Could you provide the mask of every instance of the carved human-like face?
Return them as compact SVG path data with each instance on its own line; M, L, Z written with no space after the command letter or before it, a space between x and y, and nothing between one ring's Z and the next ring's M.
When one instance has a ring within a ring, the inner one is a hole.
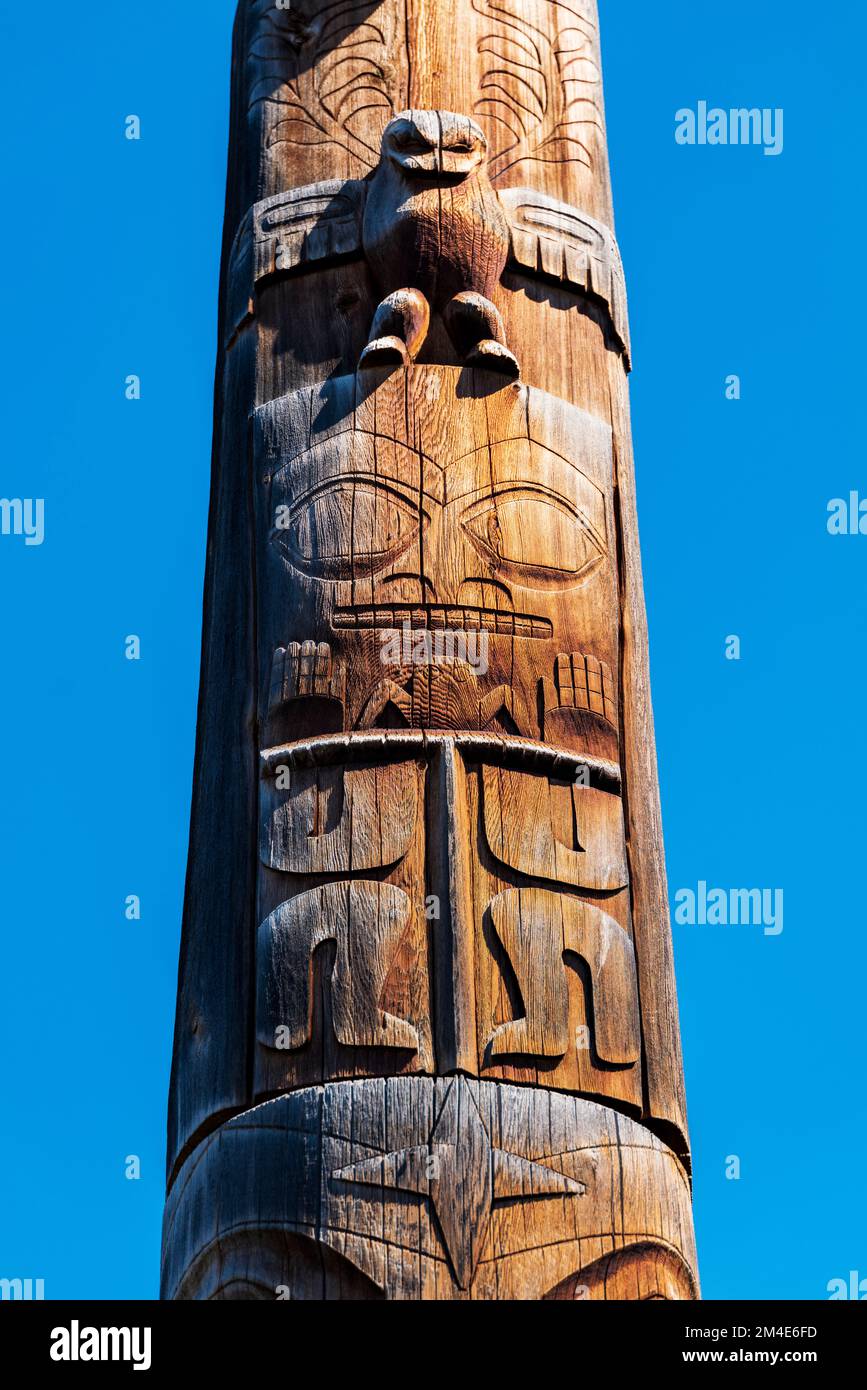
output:
M394 118L384 130L381 153L406 176L415 179L433 179L459 182L469 177L483 166L487 151L487 141L480 127L469 116L443 111L405 111Z
M267 586L282 596L267 608L271 625L263 637L268 653L299 643L322 644L346 673L346 690L320 692L345 702L346 728L375 727L387 695L409 727L485 729L495 720L509 732L561 742L604 757L616 757L617 583L611 544L611 434L602 423L573 410L567 421L523 390L500 393L490 401L463 396L455 370L428 368L425 373L390 377L370 396L359 395L355 377L343 380L314 402L306 392L261 412L259 438ZM470 654L465 662L444 659L423 669L418 655L390 640L409 631L432 641L446 633L464 634ZM598 714L606 738L586 743L583 710Z

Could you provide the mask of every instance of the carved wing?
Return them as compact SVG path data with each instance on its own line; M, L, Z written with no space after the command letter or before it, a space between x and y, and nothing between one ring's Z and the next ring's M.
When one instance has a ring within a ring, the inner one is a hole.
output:
M520 188L499 191L499 197L511 222L511 261L518 268L581 289L607 304L614 330L625 354L627 369L630 365L630 348L625 281L619 249L610 229L576 208L530 189Z
M226 340L231 339L252 312L256 286L263 279L278 272L287 272L314 261L357 256L362 252L361 230L363 217L365 186L363 182L352 180L332 180L285 191L255 204L240 225L232 250L227 283L230 287L230 302L227 307Z
M378 14L374 0L327 0L311 16L293 5L277 8L271 0L255 0L251 17L253 36L248 55L251 106L265 100L275 107L267 135L268 147L284 143L299 145L338 145L372 170L379 160L379 146L371 132L384 126L394 108L394 68L385 58L394 39L387 15Z
M604 129L601 101L601 76L596 59L596 28L580 0L543 0L554 11L554 22L535 24L529 16L534 12L523 0L472 0L474 10L486 23L479 42L479 53L484 63L480 97L474 108L492 135L491 177L494 181L521 162L562 163L577 162L593 168Z

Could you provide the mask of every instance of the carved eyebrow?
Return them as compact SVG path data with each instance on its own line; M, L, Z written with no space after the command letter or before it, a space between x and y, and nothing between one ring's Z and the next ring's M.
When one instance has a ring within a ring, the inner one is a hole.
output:
M332 476L320 479L298 494L292 494L290 504L294 510L299 509L312 500L330 492L350 487L355 488L359 487L392 495L411 509L418 506L418 492L408 482L396 479L386 475L369 473L339 473Z
M420 462L419 453L394 440L390 442L398 446L379 458L374 469L373 458L368 471L358 467L348 468L346 455L341 446L340 453L316 457L316 445L277 467L272 476L270 487L282 490L293 506L303 498L341 482L389 487L399 492L412 504L418 504ZM443 467L424 454L421 461L423 495L439 506L444 500ZM374 439L365 431L360 431L353 438Z
M461 516L461 523L498 510L498 505L522 500L542 502L566 514L573 520L596 530L579 501L534 483L517 480L501 484L495 484L493 488L482 490L469 501ZM466 496L454 500L465 500Z
M573 493L587 485L602 498L604 489L582 468L559 455L552 455L556 462L544 481L539 478L538 471L533 468L532 461L528 461L526 470L503 472L495 457L493 465L486 451L476 451L448 465L445 476L446 505L471 497L492 497L516 490L549 498L565 500L569 506L575 506ZM478 463L468 462L475 459L476 453L480 455Z
M446 501L451 503L473 491L482 490L487 492L520 487L552 491L568 498L575 487L589 486L603 497L611 483L610 460L597 458L591 453L583 453L571 458L536 440L528 440L524 434L499 439L488 448L475 448L449 461L446 466ZM504 446L526 445L530 442L530 452L516 463L514 454L508 453L503 464ZM544 460L549 464L545 471L547 483L539 478L540 463Z

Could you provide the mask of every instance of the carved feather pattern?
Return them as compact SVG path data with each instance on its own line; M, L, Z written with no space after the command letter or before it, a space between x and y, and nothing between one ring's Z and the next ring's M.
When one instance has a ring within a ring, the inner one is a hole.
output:
M492 148L490 172L494 180L524 161L547 163L577 162L593 169L603 125L600 101L600 72L596 57L596 28L576 0L542 0L555 12L547 32L527 18L528 7L523 0L472 0L474 10L491 24L479 41L479 52L486 60L476 111L488 130Z
M277 10L271 0L259 0L254 7L255 35L248 54L251 72L250 105L265 101L280 108L266 137L269 147L284 143L303 145L338 145L372 170L379 161L379 141L368 138L367 112L382 109L384 125L395 108L395 73L387 58L389 41L374 12L378 7L369 0L330 0L308 18L295 9ZM296 75L286 81L287 69Z

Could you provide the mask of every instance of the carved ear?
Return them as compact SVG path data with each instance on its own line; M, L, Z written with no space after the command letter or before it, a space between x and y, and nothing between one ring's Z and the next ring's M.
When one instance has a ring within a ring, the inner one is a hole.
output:
M330 180L289 190L257 203L240 224L231 253L229 277L230 301L227 307L226 342L230 339L254 310L256 287L261 280L275 274L291 272L311 262L358 257L362 254L362 227L366 184L356 180Z
M627 370L631 364L625 281L619 249L610 229L576 208L540 193L524 188L499 190L499 197L511 223L511 259L515 267L582 290L603 301L608 309L614 331L625 355Z

